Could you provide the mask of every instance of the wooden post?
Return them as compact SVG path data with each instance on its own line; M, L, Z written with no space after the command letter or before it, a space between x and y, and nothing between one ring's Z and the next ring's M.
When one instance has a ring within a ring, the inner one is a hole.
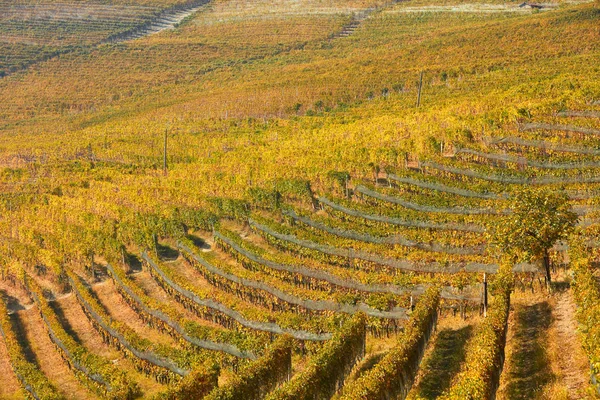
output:
M167 142L168 132L168 128L169 127L165 128L164 137L164 149L163 166L164 174L166 177L167 173Z
M345 192L346 198L350 198L349 193L348 183L348 179L345 179Z
M484 271L483 280L483 286L484 294L483 298L484 318L487 317L488 301L488 291L487 276L485 272Z
M421 71L420 76L418 88L418 94L416 108L420 107L421 101L421 96L423 81L423 77L424 73L425 72Z

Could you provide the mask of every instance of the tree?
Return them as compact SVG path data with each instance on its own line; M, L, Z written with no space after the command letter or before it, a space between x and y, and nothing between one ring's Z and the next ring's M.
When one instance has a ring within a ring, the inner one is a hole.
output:
M564 192L552 191L545 189L525 189L515 193L513 199L512 212L498 223L492 234L492 244L501 252L526 261L541 261L544 268L548 285L551 281L549 251L557 241L564 239L572 232L578 219L577 215L573 212L567 196Z

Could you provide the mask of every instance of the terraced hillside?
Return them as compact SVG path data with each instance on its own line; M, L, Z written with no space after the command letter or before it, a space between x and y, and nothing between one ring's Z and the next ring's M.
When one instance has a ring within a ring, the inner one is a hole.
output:
M201 7L175 29L146 35L162 15L193 4L146 1L58 4L7 2L0 36L29 46L86 47L46 59L24 56L31 65L0 79L0 362L1 398L220 399L591 399L600 397L600 277L599 273L600 113L600 11L595 3L559 3L539 11L498 3L305 0L297 1L215 0ZM567 237L554 241L547 256L500 246L499 232L516 214L529 189L565 198L567 214L577 220ZM7 65L20 59L7 53Z
M100 1L67 2L11 1L0 1L0 49L2 56L0 63L0 78L23 69L35 63L73 51L87 52L95 45L130 40L174 26L187 16L201 8L207 1L191 1L175 0L139 2L133 4L129 2L117 1L104 2Z

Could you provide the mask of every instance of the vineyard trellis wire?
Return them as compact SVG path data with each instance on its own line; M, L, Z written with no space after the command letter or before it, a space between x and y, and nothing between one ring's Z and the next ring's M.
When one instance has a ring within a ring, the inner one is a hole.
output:
M179 247L190 257L213 274L219 275L240 285L245 286L264 291L288 303L300 306L308 310L323 311L340 312L348 314L354 314L358 312L362 312L369 316L380 318L393 319L407 319L406 309L395 309L391 311L384 311L375 309L361 302L355 305L323 300L318 300L302 299L275 288L262 282L238 277L238 276L224 272L197 255L188 247L182 243L178 243Z
M372 197L385 202L393 203L412 210L430 213L443 213L467 215L503 215L510 212L506 210L497 211L492 209L486 208L441 207L427 206L407 201L400 198L383 194L372 190L360 185L355 188L356 192L363 194L369 197Z
M268 227L257 222L249 218L249 224L254 228L282 242L288 242L301 247L342 258L354 258L380 265L398 269L416 272L441 273L456 273L461 271L472 272L477 272L496 273L498 270L498 264L486 264L473 262L455 263L450 263L443 265L437 262L429 263L419 263L406 260L394 259L351 249L342 249L313 242L308 240L300 239L292 235L284 234L274 231ZM538 270L537 265L526 263L519 263L514 266L514 272L534 272Z
M461 196L491 200L505 199L507 195L492 193L482 193L460 188L452 187L444 184L428 182L406 177L404 177L389 173L387 177L392 180L402 183L416 186L422 188L459 195Z
M167 276L147 254L143 251L142 257L156 274L174 290L178 293L199 306L208 308L216 311L235 321L245 327L255 330L269 332L277 334L288 334L293 337L300 340L319 341L324 341L331 338L331 333L323 333L319 334L305 331L290 329L285 329L274 323L268 322L261 322L246 319L242 314L212 299L203 299L192 292L183 288Z
M220 351L234 356L239 358L256 359L256 356L251 352L241 350L235 346L227 343L219 343L201 339L191 336L181 325L174 321L161 311L152 309L146 306L142 300L125 284L114 270L113 265L107 264L107 269L121 290L136 303L136 308L141 308L143 312L164 323L188 342L193 344L201 348L216 351Z
M180 377L185 377L190 371L179 367L176 363L171 360L147 351L141 351L132 346L126 338L119 332L115 329L111 327L109 322L105 321L93 308L82 295L72 277L68 275L68 280L73 290L76 297L85 313L90 319L93 325L113 338L112 342L118 347L124 350L125 354L131 354L146 363L159 367L168 371L167 377L174 375Z
M482 233L486 230L480 226L469 224L445 223L439 223L420 221L414 221L378 215L364 213L358 210L348 208L334 202L325 197L318 197L319 202L326 205L331 208L342 213L367 220L412 228L436 229L441 230L453 230L478 233Z
M298 215L292 210L284 210L282 213L313 228L327 232L333 235L364 242L379 244L384 244L399 245L418 248L427 251L451 254L470 255L479 254L483 254L484 250L484 246L474 247L454 247L446 246L435 243L428 244L414 241L405 238L399 235L395 235L387 237L374 236L367 234L363 234L353 231L345 230L331 227L306 217Z
M278 271L284 271L305 276L319 280L325 281L339 287L369 293L388 293L396 295L410 294L416 296L422 295L426 291L428 286L424 285L412 285L409 287L402 287L398 285L390 284L365 284L354 280L341 278L325 271L308 268L301 265L290 265L278 263L261 257L245 249L229 237L215 229L214 235L221 245L226 245L234 251L252 262L271 268ZM457 294L450 285L442 288L441 293L442 298L449 300L478 300L480 296L473 296ZM478 287L463 288L468 291L478 291Z

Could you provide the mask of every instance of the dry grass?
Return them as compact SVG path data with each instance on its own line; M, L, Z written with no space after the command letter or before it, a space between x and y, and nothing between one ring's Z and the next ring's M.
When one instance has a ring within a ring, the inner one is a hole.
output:
M507 342L505 367L501 379L501 385L498 392L498 399L528 399L569 400L585 398L589 372L587 360L576 333L577 324L574 318L575 307L567 284L558 285L552 296L539 290L535 293L518 291L513 295Z

